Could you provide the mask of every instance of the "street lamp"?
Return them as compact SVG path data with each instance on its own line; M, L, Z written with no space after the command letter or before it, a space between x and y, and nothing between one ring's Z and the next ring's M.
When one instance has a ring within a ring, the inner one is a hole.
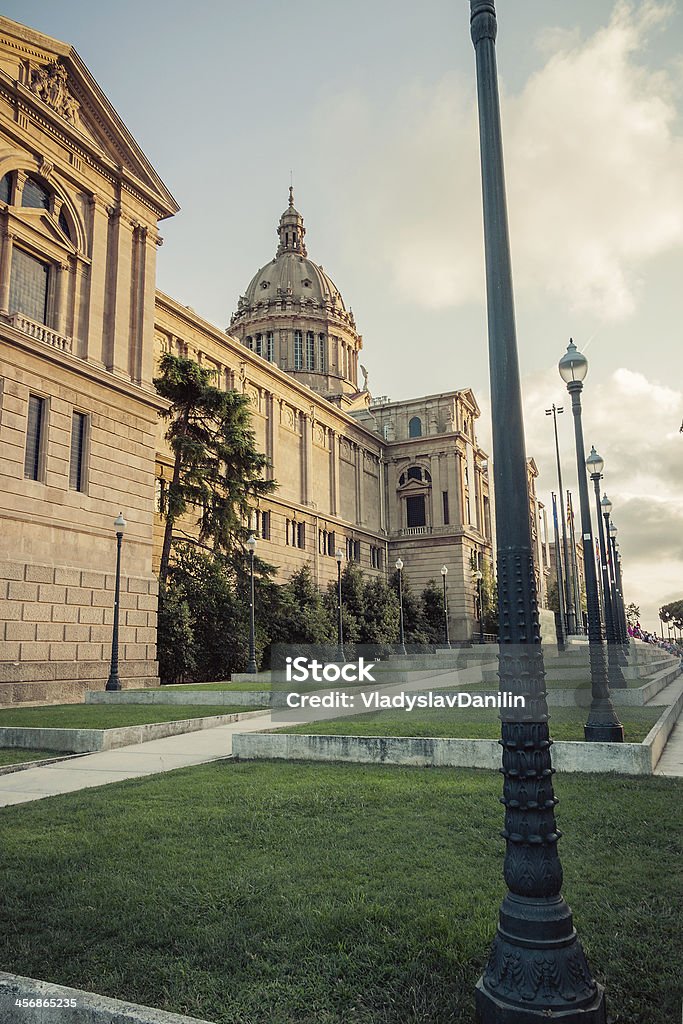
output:
M451 648L449 632L449 625L447 601L446 579L448 572L448 567L444 564L441 568L441 572L443 583L443 602L444 624L445 648L449 649Z
M483 617L482 584L483 578L483 573L478 567L474 573L474 576L477 582L478 607L479 611L479 643L484 644Z
M118 665L119 661L118 654L120 591L120 574L122 541L125 528L127 523L121 512L113 522L116 529L117 551L113 624L111 659L109 676L105 687L107 691L121 691L121 684L118 672Z
M399 626L400 630L399 643L399 653L406 656L407 652L405 642L403 603L403 593L402 572L404 564L400 557L396 560L395 565L398 575L399 605Z
M337 565L337 601L338 623L338 634L337 659L340 663L345 661L345 656L343 644L343 626L342 603L342 590L341 567L344 556L341 548L336 548L335 557Z
M604 461L592 446L586 465L594 485L596 501L599 544L601 565L608 663L608 675L610 689L625 688L626 684L618 659L616 631L615 627L614 604L611 591L605 526L603 522L603 511L600 498L600 482L604 465ZM610 512L612 506L609 502Z
M254 557L257 544L256 538L253 533L247 540L246 545L249 551L250 563L250 630L249 653L249 659L246 672L254 675L258 670L256 662L255 645L255 611L254 604L255 598L254 575Z
M617 595L619 632L624 650L627 650L629 641L622 584L621 569L621 561L617 539L618 529L610 519L609 533L612 553L612 562L614 567L615 583Z
M564 497L557 423L557 416L563 413L563 407L558 407L553 403L552 407L546 410L546 416L553 415L556 456L559 490L559 509L562 526L562 543L564 559L564 574L566 625L566 634L570 635L576 633L576 621L572 593L573 588L570 583L569 574L570 570L569 553L567 534L567 519L566 512L563 508ZM558 570L558 593L560 589L560 574Z
M623 729L612 704L609 690L607 667L601 621L588 488L586 473L586 462L581 413L581 394L585 377L588 371L588 361L570 339L567 351L559 361L558 369L571 397L575 431L575 440L580 501L581 528L584 559L584 569L588 615L588 630L591 683L591 706L584 730L585 740L623 742Z
M556 1020L568 1024L605 1024L604 990L593 979L562 893L562 869L558 851L545 680L529 514L527 467L508 230L495 45L497 26L494 0L470 0L472 37L476 58L487 293L488 337L496 513L500 691L524 696L524 709L501 709L501 729L505 852L504 875L508 890L500 908L498 928L486 966L474 990L478 1024L517 1024Z

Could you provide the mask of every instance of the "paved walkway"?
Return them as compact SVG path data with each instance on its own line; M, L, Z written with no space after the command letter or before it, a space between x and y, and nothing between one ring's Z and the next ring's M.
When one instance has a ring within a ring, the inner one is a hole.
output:
M0 776L0 806L12 805L137 777L145 776L225 758L232 753L232 735L271 728L271 715L260 715L226 725L85 755L58 762L52 765L29 768Z
M145 776L225 758L232 753L232 736L237 733L262 731L272 727L271 714L267 713L222 726L72 758L51 765L29 768L0 776L0 807L32 801L132 778ZM672 733L656 770L657 774L683 777L683 717ZM649 706L671 704L683 691L683 676L679 676L650 702Z

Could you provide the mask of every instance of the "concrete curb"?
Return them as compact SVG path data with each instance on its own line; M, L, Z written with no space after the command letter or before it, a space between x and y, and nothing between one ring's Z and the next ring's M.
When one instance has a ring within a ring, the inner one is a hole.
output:
M5 1024L79 1024L213 1024L209 1021L164 1011L38 980L0 972L0 1020ZM49 1003L38 1007L15 1005L15 1000L40 1001ZM62 1006L57 1006L58 1001L62 1001ZM56 1005L50 1006L51 1000Z
M167 691L162 688L151 692L143 691L88 691L85 695L85 703L93 705L116 704L135 704L177 706L226 705L241 705L251 707L269 707L272 702L273 692L283 694L283 706L285 691L208 691L200 690L186 691Z
M250 718L270 714L269 709L161 723L154 723L101 730L88 729L0 727L0 746L66 751L79 754L113 749L177 735L218 727Z
M648 745L651 751L652 769L654 771L662 755L670 735L674 728L683 709L683 691L672 705L668 707L650 731L643 742L644 745Z
M501 763L501 749L497 740L457 738L411 737L387 737L270 733L240 734L233 735L232 751L234 758L244 760L273 759L386 764L432 767L479 768L499 770ZM559 741L553 744L553 765L558 771L587 772L614 772L631 775L649 775L653 772L652 752L649 744L620 744Z

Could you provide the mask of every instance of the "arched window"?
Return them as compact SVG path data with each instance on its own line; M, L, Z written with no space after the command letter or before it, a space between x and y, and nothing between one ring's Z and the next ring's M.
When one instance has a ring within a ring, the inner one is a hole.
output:
M420 417L415 416L410 419L409 424L409 437L422 437L422 423Z
M8 172L0 181L0 202L9 203L11 198L12 184L12 176Z
M22 198L22 206L26 208L32 208L49 210L51 197L49 191L36 181L29 177L26 181L23 189Z
M69 224L63 210L60 210L58 221L59 227L69 240L72 240L71 231Z
M407 477L409 480L412 479L422 481L422 470L418 467L413 466L408 469L407 473Z

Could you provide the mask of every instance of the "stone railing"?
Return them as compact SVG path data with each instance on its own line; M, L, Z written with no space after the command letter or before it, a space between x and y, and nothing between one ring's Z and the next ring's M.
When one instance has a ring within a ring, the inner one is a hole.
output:
M418 526L414 527L408 527L404 528L399 531L399 536L410 536L427 535L432 532L432 528L429 526Z
M38 323L19 311L9 317L10 323L14 328L35 340L39 341L61 351L70 353L72 349L72 339L65 337L43 324Z

